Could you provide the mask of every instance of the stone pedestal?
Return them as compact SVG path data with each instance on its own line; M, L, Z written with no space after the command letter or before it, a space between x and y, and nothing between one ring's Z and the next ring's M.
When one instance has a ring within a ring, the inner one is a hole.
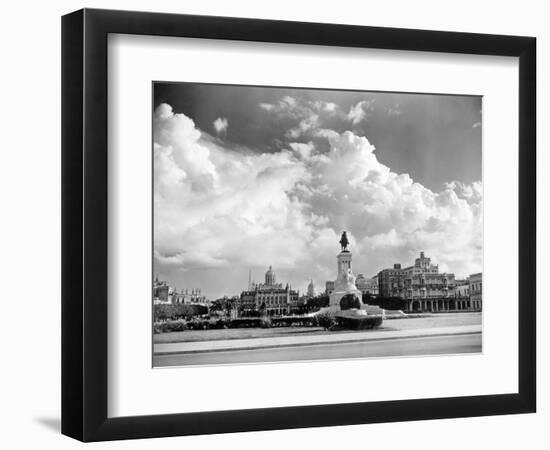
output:
M353 295L358 299L361 306L363 306L362 299L362 293L357 288L355 284L355 277L352 271L352 253L347 250L342 250L337 256L338 275L335 281L335 287L329 298L329 306L340 306L340 301L347 295Z
M337 278L334 282L334 289L329 298L329 306L321 309L313 315L328 314L332 314L337 317L352 319L356 319L372 315L384 317L384 310L376 306L366 305L362 303L362 292L355 286L355 277L352 270L352 253L347 248L348 243L345 231L340 242L342 248L341 252L337 255ZM351 296L352 304L346 305L344 310L341 309L341 301L347 296Z

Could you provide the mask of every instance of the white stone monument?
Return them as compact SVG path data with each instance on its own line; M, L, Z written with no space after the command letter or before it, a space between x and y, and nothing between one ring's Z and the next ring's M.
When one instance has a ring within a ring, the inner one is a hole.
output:
M341 246L341 251L337 256L337 278L334 283L334 291L330 294L329 301L329 306L331 307L340 306L340 302L342 298L348 295L354 296L358 301L360 305L363 305L362 300L362 293L357 288L355 284L355 277L352 270L352 254L348 249L349 241L348 241L346 232L343 232L340 242Z
M364 304L362 301L362 292L356 287L355 282L356 279L353 273L352 266L352 254L348 249L349 242L347 238L346 232L343 232L340 242L341 246L341 250L337 257L337 278L334 282L334 289L329 296L329 306L321 309L314 314L332 313L337 317L353 317L371 315L380 315L384 318L384 310L377 306ZM342 299L347 296L354 297L356 301L352 301L357 307L348 307L342 310L341 305Z
M337 266L338 264L337 278L334 285L334 290L330 295L329 306L340 305L340 302L343 297L350 294L354 296L358 299L360 304L362 304L362 293L357 288L355 284L355 277L352 270L352 253L348 250L342 250L337 256Z

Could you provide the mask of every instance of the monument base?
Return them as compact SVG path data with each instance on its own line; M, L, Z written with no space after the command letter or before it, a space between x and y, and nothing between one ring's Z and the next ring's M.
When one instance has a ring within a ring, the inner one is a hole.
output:
M359 304L363 306L362 299L362 295L361 291L355 289L351 289L344 291L337 291L330 294L329 299L329 306L340 306L340 300L347 295L353 295L359 300Z

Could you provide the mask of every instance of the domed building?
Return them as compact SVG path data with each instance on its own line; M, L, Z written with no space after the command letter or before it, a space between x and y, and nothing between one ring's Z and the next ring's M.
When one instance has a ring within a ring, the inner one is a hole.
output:
M265 285L270 286L274 286L276 283L276 277L271 265L269 268L266 272L265 275Z
M263 311L268 315L284 315L289 314L295 310L299 302L299 292L294 290L287 284L283 288L283 283L276 283L276 274L270 265L268 269L265 273L265 283L250 283L249 289L241 293L241 305L244 313Z
M315 288L313 282L313 280L310 280L310 283L308 284L307 291L307 297L309 298L313 298L315 295Z

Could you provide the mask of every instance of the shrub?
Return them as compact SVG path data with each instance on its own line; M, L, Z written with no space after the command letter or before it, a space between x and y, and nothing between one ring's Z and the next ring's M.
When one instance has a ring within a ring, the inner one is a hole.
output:
M391 310L405 310L407 307L407 300L402 299L397 297L371 297L365 302L365 296L363 296L364 303L368 303L369 305L373 305L378 306L384 309Z
M272 326L272 322L270 318L266 316L264 316L260 318L260 324L259 324L261 328L271 328Z
M156 334L178 331L183 331L188 329L186 322L181 320L174 321L156 322L153 324L153 333Z
M204 305L186 304L157 304L153 306L153 318L155 322L162 320L173 320L184 317L190 317L207 314L209 309Z
M203 320L196 318L195 318L189 322L188 323L188 327L193 330L201 330L205 328L205 324Z
M260 327L261 325L261 319L259 318L236 318L238 319L233 319L227 322L227 326L231 328L239 328Z
M334 314L333 314L327 312L323 313L322 313L315 316L317 325L322 327L327 330L329 330L335 326L336 324L336 320Z
M186 330L187 328L185 321L179 320L175 321L169 321L164 324L164 332L178 332Z
M329 296L325 294L324 294L312 298L307 300L306 304L303 308L304 312L307 311L316 311L320 309L321 308L329 306Z
M383 320L382 316L375 316L349 317L338 317L337 320L338 325L346 329L358 330L371 329L377 327L381 325Z
M210 329L223 329L229 327L227 326L228 322L226 320L220 319L215 320L211 319L209 323L210 323Z

